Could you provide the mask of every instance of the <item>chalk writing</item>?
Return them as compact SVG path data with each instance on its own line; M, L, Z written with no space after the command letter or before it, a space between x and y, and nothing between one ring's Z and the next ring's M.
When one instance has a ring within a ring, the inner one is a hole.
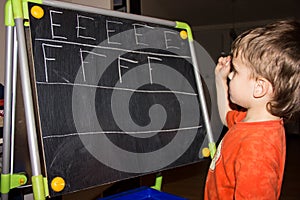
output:
M86 66L84 65L90 63L86 61L85 62L83 55L83 53L93 54L93 55L102 57L106 57L106 55L100 54L95 53L95 52L83 50L80 48L80 55L81 65L83 77L84 82L86 82L85 71L84 67Z
M151 60L155 60L162 61L162 59L155 57L148 56L147 59L148 60L149 74L150 83L152 84L153 82L152 77L152 73L150 72L154 69L151 67Z
M55 14L61 14L64 12L58 11L50 10L50 18L51 34L53 39L67 39L66 37L57 35L55 33L55 29L53 28L57 27L61 27L61 25L53 22L54 20L53 18Z
M57 60L53 57L47 57L46 52L46 47L58 48L62 48L62 46L60 45L54 45L43 43L42 42L42 47L44 62L45 77L45 81L48 82L48 72L47 61L53 61Z
M124 65L121 64L121 61L125 61L133 63L135 63L135 64L139 62L134 60L123 58L120 56L118 58L118 65L119 79L120 83L122 83L122 75L121 68L124 68L128 69L128 67Z
M164 31L165 41L166 49L172 48L179 49L179 48L180 47L176 46L169 45L170 41L171 41L173 40L169 38L168 35L178 35L178 33L170 31Z
M106 28L107 40L109 44L120 44L118 45L122 44L120 42L116 42L110 41L110 33L114 33L117 31L114 29L112 29L108 26L111 24L122 24L120 25L124 24L122 22L114 21L110 21L106 20Z
M76 26L77 32L77 37L83 38L86 39L97 40L93 37L80 35L82 34L79 33L81 33L80 31L81 29L86 30L86 27L84 27L80 25L80 21L81 19L85 19L94 21L94 18L84 16L80 15L77 15L77 28Z
M158 33L162 35L161 40L156 43L158 44L165 43L165 49L175 49L180 50L180 45L183 43L178 35L178 32L155 28L155 27L147 24L139 23L133 23L129 26L132 26L131 31L126 31L126 34L122 34L124 29L121 27L129 25L121 21L105 19L104 30L100 28L100 32L94 31L93 27L102 25L98 23L104 21L97 19L97 20L93 17L80 14L76 14L74 17L75 24L74 29L76 32L76 37L70 40L68 35L70 32L62 31L66 28L64 23L59 19L65 15L63 11L51 9L49 12L49 16L50 38L35 38L36 41L42 41L42 48L44 60L44 70L45 82L52 81L49 78L49 71L54 70L48 68L48 62L58 62L55 55L49 56L47 49L52 48L64 48L64 45L74 45L79 46L78 54L80 58L83 82L86 82L86 78L85 68L87 63L84 59L87 55L85 54L92 54L98 57L106 58L109 52L97 53L84 48L88 48L101 49L111 51L120 51L121 54L125 52L144 54L148 56L149 81L152 85L153 76L151 72L153 69L150 60L162 61L162 57L175 57L187 59L191 59L189 55L167 54L158 52L135 50L136 48L130 47L130 42L138 47L139 46L143 47L148 45L154 46L151 37ZM122 81L122 69L128 69L127 65L121 63L130 62L139 65L140 61L122 57L123 56L118 56L118 65L117 65L120 84ZM107 42L108 43L94 44L89 41L98 41L99 37L103 37L104 35ZM126 35L126 38L133 37L127 41L122 38ZM72 31L72 25L67 29ZM64 79L67 83L72 80Z
M135 40L137 45L143 45L148 46L148 44L143 43L139 41L139 38L143 36L143 34L138 32L138 30L146 30L144 29L138 29L138 27L146 28L146 29L148 28L153 29L155 28L147 25L141 24L133 24L134 30Z

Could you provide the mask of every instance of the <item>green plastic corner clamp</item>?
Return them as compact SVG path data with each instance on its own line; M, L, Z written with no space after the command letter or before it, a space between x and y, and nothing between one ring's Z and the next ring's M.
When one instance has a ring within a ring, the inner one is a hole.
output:
M1 193L5 194L9 193L10 190L16 188L25 184L26 184L27 180L27 178L24 173L21 173L17 174L1 174Z
M190 27L187 23L183 22L176 21L176 28L185 29L187 31L188 37L188 38L190 42L194 40L193 39L192 32Z
M208 145L209 147L211 159L212 157L212 160L216 152L216 144L214 143L209 143Z
M43 180L44 185L45 197L49 196L49 192L48 181L46 177L44 177Z
M150 188L160 191L161 190L162 182L163 177L160 175L161 176L157 176L155 181L155 185Z
M22 4L23 10L23 18L27 20L29 19L29 15L28 4L27 0L23 0ZM27 26L29 25L28 21L25 21L24 25Z
M42 0L23 0L23 11L24 15L23 17L28 20L29 18L28 2L40 4L42 4ZM29 24L30 23L25 23L25 26L28 26Z

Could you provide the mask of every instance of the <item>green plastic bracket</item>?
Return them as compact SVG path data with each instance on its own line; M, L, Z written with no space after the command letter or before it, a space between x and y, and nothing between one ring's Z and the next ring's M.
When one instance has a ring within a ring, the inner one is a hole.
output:
M192 32L190 27L187 23L183 22L176 21L176 28L185 29L187 31L188 37L188 38L190 42L194 40L193 39Z
M13 13L12 4L11 0L7 0L5 4L4 12L5 12L4 18L5 26L13 26L15 25L14 20Z
M45 200L46 198L46 194L47 190L45 190L45 183L44 179L42 175L37 175L39 176L32 176L32 184L34 199L37 200Z
M25 184L26 184L27 180L27 178L24 173L20 173L16 174L1 174L1 193L5 194L9 193L10 190L16 188Z
M13 12L14 19L20 18L22 19L24 18L23 15L24 17L23 12L23 5L22 0L11 0L12 4Z
M11 176L10 189L12 189L23 185L26 184L27 180L27 176L26 178L25 174L21 174L22 173L18 174L12 174Z
M29 22L28 21L29 17L28 8L28 1L27 0L23 0L22 3L23 8L23 12L24 16L23 17L26 21L24 23L25 26L29 26Z
M1 174L1 193L3 194L7 194L10 190L10 174Z
M213 160L213 158L216 152L216 144L212 142L213 143L210 143L208 144L210 152L210 155Z
M10 190L26 184L27 182L27 178L24 173L19 173L17 174L1 174L1 185L0 189L2 194L8 194ZM32 185L33 189L34 197L35 200L45 200L48 195L49 197L49 190L47 180L48 179L41 176L43 175L38 175L40 176L33 176L32 179Z
M43 180L44 185L45 197L49 196L49 192L48 181L46 177L44 177Z
M162 182L163 177L161 176L157 176L155 181L155 185L150 188L160 191L161 190Z

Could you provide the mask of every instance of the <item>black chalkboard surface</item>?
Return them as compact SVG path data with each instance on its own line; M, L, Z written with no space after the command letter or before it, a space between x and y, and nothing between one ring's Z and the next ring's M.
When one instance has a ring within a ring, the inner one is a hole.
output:
M38 119L43 149L46 174L49 184L56 177L62 177L66 184L64 190L55 192L49 185L50 195L54 196L104 184L180 166L199 161L199 152L206 134L201 111L188 39L180 34L181 29L142 21L136 15L136 20L61 8L43 5L37 5L44 11L44 15L39 17L30 14L30 30L32 43L34 80L36 90ZM29 10L36 5L29 2Z

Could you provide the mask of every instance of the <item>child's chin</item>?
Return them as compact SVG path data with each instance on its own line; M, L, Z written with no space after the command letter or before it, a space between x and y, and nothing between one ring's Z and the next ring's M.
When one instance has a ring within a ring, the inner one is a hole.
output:
M230 105L232 108L236 108L238 106L242 106L240 105L234 100L235 99L230 96L229 100L230 98Z

